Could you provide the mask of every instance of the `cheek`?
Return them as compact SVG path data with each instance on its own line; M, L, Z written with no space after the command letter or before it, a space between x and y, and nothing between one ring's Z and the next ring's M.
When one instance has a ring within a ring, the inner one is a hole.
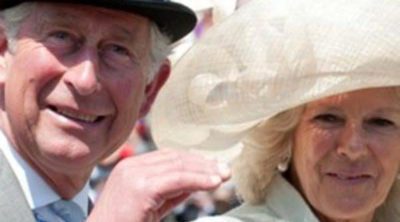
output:
M117 115L113 122L112 126L109 131L109 137L114 138L109 140L113 142L110 147L116 147L123 143L130 134L139 115L140 106L142 102L144 95L144 88L143 84L139 84L139 81L116 81L115 79L108 82L108 90L111 94L114 105L117 109Z
M39 97L41 92L47 87L47 89L50 81L57 78L64 72L65 68L60 64L56 58L51 55L48 51L42 48L28 50L18 51L12 58L9 68L5 86L6 94L6 102L9 108L15 107L21 115L24 109L26 115L33 114L34 109L39 109L40 98Z
M313 165L310 167L313 167L321 161L335 146L335 138L334 134L322 131L322 130L313 129L307 128L309 129L304 129L296 135L296 148L295 152L297 153L297 158L302 160L300 164L309 165Z
M312 138L310 138L310 142L312 151L314 158L315 161L320 161L331 151L335 149L336 144L335 140L335 136L330 133L324 132L320 132L313 134Z
M370 142L370 146L372 151L373 149L373 154L378 163L383 169L385 174L395 175L399 172L400 158L400 144L397 139L392 141L389 137L384 139L380 138L379 140L374 140ZM387 175L390 177L392 176Z
M116 120L115 125L121 127L130 131L131 126L131 122L136 120L139 115L139 112L145 96L145 80L141 76L137 75L129 78L122 78L120 79L116 78L108 79L107 88L108 86L108 91L111 95L114 105L117 109L118 115ZM131 119L133 121L127 121Z
M137 107L140 106L142 99L143 101L145 89L145 85L144 81L142 82L143 81L139 79L137 80L131 80L121 81L115 84L113 88L114 88L113 92L115 100L115 101L119 106L123 106L131 112Z
M64 73L66 69L46 48L42 47L38 47L33 49L29 49L19 52L17 52L14 58L11 66L9 71L10 75L11 82L14 82L14 86L20 86L38 93L49 81L58 77Z

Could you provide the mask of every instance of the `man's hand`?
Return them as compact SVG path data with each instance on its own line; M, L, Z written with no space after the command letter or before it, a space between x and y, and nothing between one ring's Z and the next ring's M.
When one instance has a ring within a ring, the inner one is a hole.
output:
M92 212L87 221L92 222L158 222L176 206L184 200L193 192L203 190L211 190L216 188L230 177L230 171L225 165L219 164L216 161L208 160L200 156L188 153L176 151L161 150L149 153L136 157L128 158L120 162L112 172Z

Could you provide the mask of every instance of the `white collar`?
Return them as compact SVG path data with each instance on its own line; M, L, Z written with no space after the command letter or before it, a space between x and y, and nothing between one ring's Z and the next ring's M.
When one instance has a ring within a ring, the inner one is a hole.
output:
M62 198L54 191L28 163L18 154L9 142L4 134L0 129L0 150L2 150L6 158L15 174L24 193L26 199L31 209L35 209L56 201ZM79 205L85 214L86 216L88 213L88 203L89 184L87 183L84 187L72 200Z
M317 222L319 221L301 195L281 174L277 174L273 180L269 188L269 194L266 199L266 203L270 208L284 219L284 221L298 221Z

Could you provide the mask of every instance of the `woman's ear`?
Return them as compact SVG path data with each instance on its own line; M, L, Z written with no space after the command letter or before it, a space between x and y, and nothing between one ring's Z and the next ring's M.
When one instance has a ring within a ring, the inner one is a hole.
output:
M170 62L167 58L166 60L164 60L154 78L151 82L147 84L145 91L145 98L142 104L139 115L140 118L144 117L150 110L155 100L158 93L169 77L170 75L171 70L171 66Z
M0 18L0 84L3 85L6 75L6 54L8 50L8 42L4 24L4 23Z

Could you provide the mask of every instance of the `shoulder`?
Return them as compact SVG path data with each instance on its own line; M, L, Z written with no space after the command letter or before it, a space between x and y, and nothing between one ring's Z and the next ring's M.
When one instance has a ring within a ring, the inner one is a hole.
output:
M262 222L284 222L284 220L275 217L274 213L264 205L254 205L242 204L242 205L230 211L225 214L220 216L208 217L199 218L194 222Z
M245 222L239 219L227 216L214 216L212 217L203 217L196 220L193 222Z

